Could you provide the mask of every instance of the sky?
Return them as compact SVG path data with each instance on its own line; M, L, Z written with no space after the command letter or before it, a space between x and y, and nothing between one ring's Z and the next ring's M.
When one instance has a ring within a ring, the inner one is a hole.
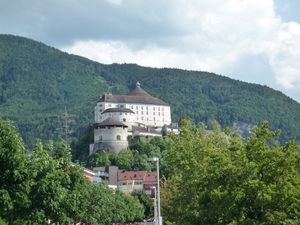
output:
M211 72L237 80L264 85L280 91L300 103L300 0L132 0L0 0L0 33L22 36L38 41L66 52L82 56L104 64L121 63L135 63L142 66L161 68L166 67Z

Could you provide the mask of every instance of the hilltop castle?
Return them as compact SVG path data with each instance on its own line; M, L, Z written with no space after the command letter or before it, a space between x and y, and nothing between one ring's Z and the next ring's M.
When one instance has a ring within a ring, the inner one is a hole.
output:
M169 126L170 127L174 128L174 124L171 124L171 112L170 105L157 98L153 97L141 88L139 82L137 82L135 89L126 95L119 95L105 94L98 100L94 109L95 122L94 131L94 143L90 145L90 155L94 153L98 150L103 149L118 153L124 148L128 147L128 136L130 135L161 136L168 131Z

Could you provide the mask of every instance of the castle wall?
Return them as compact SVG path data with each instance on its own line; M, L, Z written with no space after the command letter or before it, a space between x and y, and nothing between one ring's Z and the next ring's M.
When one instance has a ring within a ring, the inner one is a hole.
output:
M109 151L118 153L119 152L123 149L128 147L128 143L127 139L128 133L128 129L125 127L114 127L106 126L108 127L94 129L94 142L95 142L93 146L90 146L90 154L92 154L99 150L103 149L104 150L109 150Z
M171 124L171 113L170 106L162 105L145 104L133 103L126 103L98 102L95 108L95 122L100 123L106 119L109 115L100 114L109 108L120 108L121 106L124 108L128 108L135 112L135 114L129 113L125 114L125 113L117 115L113 115L111 112L111 116L112 116L121 122L131 127L132 123L140 123L144 124L148 126L156 126L161 127L166 124L168 125ZM126 121L124 122L123 118L126 118Z

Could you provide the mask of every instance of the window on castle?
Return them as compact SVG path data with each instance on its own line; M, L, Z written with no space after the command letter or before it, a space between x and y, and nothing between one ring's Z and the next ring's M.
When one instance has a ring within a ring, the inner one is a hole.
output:
M117 140L121 140L121 136L119 135L117 135Z
M141 106L142 111L143 110L143 106Z
M148 116L148 111L146 113Z
M133 109L133 106L131 106L131 109Z
M142 116L143 115L143 111L141 111Z
M153 115L155 115L155 112L153 112Z
M162 113L162 116L164 116L164 113Z
M155 107L153 107L153 110L155 110Z
M155 122L155 117L153 119Z
M158 107L158 111L160 111L160 107Z
M136 109L138 109L138 106L136 106Z
M158 116L160 116L160 112L158 112Z
M102 140L102 136L99 136L99 140L101 141Z
M164 108L162 108L162 111L164 111Z
M147 105L146 110L148 110L148 106Z
M123 122L126 122L126 118L123 118Z

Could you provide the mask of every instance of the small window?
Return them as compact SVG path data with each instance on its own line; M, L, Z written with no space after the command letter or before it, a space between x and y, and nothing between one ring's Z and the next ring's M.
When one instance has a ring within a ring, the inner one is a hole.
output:
M158 116L160 116L160 112L158 112Z
M148 106L147 105L146 110L148 110Z
M153 115L155 115L155 112L153 112Z
M131 106L131 109L133 109L133 106Z
M142 111L143 110L143 106L141 106Z
M126 118L123 118L123 122L126 122Z
M136 109L138 109L138 106L136 106Z
M155 117L153 119L155 122Z
M155 107L153 107L153 110L155 110Z
M164 111L164 108L162 108L162 111Z
M160 107L158 107L158 111L160 111Z
M117 135L117 140L121 140L121 136L119 135Z

